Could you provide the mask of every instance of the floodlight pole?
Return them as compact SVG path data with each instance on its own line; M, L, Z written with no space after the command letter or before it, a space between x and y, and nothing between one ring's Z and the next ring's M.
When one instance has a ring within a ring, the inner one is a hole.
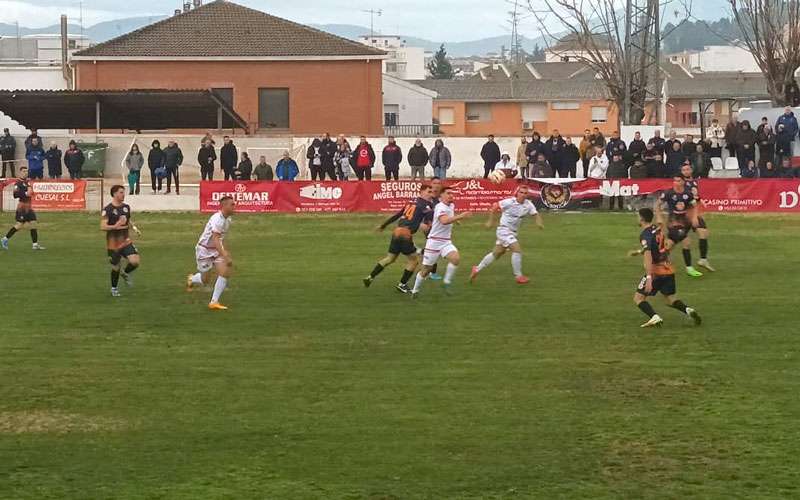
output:
M96 133L99 134L101 133L101 104L99 100L100 99L96 100L95 112L96 116Z

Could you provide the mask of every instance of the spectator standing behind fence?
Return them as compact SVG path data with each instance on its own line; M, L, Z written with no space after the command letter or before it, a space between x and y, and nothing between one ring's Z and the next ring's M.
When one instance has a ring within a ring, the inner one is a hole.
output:
M348 181L352 173L352 153L348 141L337 142L337 150L334 159L336 170L338 181Z
M412 180L416 180L418 178L425 179L425 167L428 163L429 159L429 154L427 150L424 146L421 139L417 138L413 146L409 150L407 156L407 160L410 166Z
M518 170L516 165L512 162L510 153L504 151L501 155L501 159L495 166L494 170L501 170L508 179L516 177Z
M260 156L259 162L254 169L253 173L255 180L262 181L273 181L274 177L273 167L267 163L265 156Z
M676 140L671 143L671 149L666 152L666 165L665 163L667 177L671 177L679 174L681 167L686 159L685 155L682 148L682 144Z
M694 177L708 177L710 171L712 167L711 159L710 155L706 152L704 143L700 142L695 145L695 150L688 159L692 167Z
M214 142L213 136L211 132L207 132L201 140L200 143L201 146L205 144L207 142L205 141L210 141L211 145L214 146L216 145L215 140Z
M382 152L382 162L384 166L386 180L399 180L399 169L403 156L401 148L397 145L394 137L390 136L388 138L388 143L384 148Z
M299 173L299 169L297 163L290 156L289 151L284 151L282 158L278 162L276 166L275 173L279 181L294 181Z
M45 152L37 137L33 137L26 151L26 160L28 161L29 179L42 179L44 176L44 168Z
M608 142L606 146L606 155L609 161L611 160L614 154L624 155L625 151L627 150L625 142L620 138L619 131L615 131L612 133L612 137Z
M585 129L583 137L578 147L582 164L582 177L588 177L588 172L589 162L594 153L594 146L590 129Z
M794 141L795 136L797 136L799 129L798 125L798 121L795 116L791 107L786 107L783 114L777 119L775 128L777 129L780 125L784 125L784 129L791 137L791 141ZM790 149L790 157L791 155L791 147Z
M743 172L750 160L755 161L755 146L757 142L755 130L753 130L748 120L743 120L741 124L737 137L737 150L736 155L739 162L740 172Z
M728 153L728 157L736 157L738 146L738 137L740 129L740 124L737 118L733 115L731 115L725 129L725 148Z
M56 143L52 142L48 150L46 151L45 156L48 167L48 177L51 179L60 179L62 176L62 152L58 147Z
M552 134L545 144L545 155L554 173L561 177L566 177L566 171L564 170L563 151L566 143L557 129L554 129Z
M617 153L613 155L608 167L607 173L607 177L611 179L622 179L628 177L628 169L621 154ZM609 199L609 210L614 210L616 201L619 210L623 210L624 200L624 196L611 196Z
M528 170L528 161L526 153L527 143L528 145L527 137L523 135L521 138L521 143L519 147L518 145L516 156L516 164L518 168L523 179L527 178Z
M589 170L589 178L596 179L605 179L609 165L609 161L607 156L605 155L602 147L595 147L595 155L590 159Z
M563 152L564 171L565 171L567 177L576 178L577 170L577 164L580 160L581 156L578 148L572 141L571 137L565 137L565 146Z
M234 180L243 181L250 181L251 179L253 168L252 161L251 161L247 152L241 152L241 159L234 171Z
M792 158L792 139L791 132L786 130L785 126L782 124L777 126L776 143L776 160L779 164L783 164L783 158Z
M759 176L759 171L757 167L754 159L748 159L746 164L744 168L741 173L741 178L757 179Z
M779 173L780 177L787 178L800 177L800 168L793 168L792 166L791 157L786 156L781 158L781 162L779 168Z
M223 141L224 143L220 150L220 164L224 174L224 180L233 180L233 173L237 166L239 157L238 151L232 139L228 136L224 136Z
M694 138L692 134L686 134L684 141L682 145L682 150L686 158L688 158L695 152L696 148L696 143L694 142Z
M159 174L164 167L164 154L159 141L155 139L151 144L151 149L148 155L148 167L150 171L151 186L152 194L162 191L162 186L163 176L159 175ZM201 166L202 171L202 163Z
M640 132L636 131L633 139L628 147L628 150L631 156L631 161L640 160L642 159L642 155L646 149L646 144L642 138Z
M69 174L70 178L74 180L82 178L82 167L85 162L85 157L82 151L77 147L77 143L73 140L68 143L68 148L64 154L64 164Z
M213 143L210 139L205 139L199 150L197 159L200 166L201 180L206 181L212 181L214 176L215 164L217 157Z
M436 139L434 147L430 150L429 157L429 162L433 169L433 176L444 181L447 177L447 170L450 168L452 159L450 151L444 144L443 139Z
M767 161L774 161L775 155L775 151L776 135L767 117L762 117L761 123L756 131L756 135L759 153L759 166L763 167Z
M484 179L488 178L489 173L493 172L495 165L501 160L501 153L493 135L489 135L487 141L483 146L481 150L480 155L484 163Z
M167 187L165 194L170 194L173 178L175 183L175 189L176 195L179 195L179 168L182 164L184 160L183 154L177 143L172 140L168 142L168 146L164 150L164 165L166 169Z
M539 154L544 152L545 145L541 140L541 135L537 132L533 132L531 140L526 147L526 155L528 160L527 163L530 170L536 162L538 158ZM527 179L527 176L523 177Z
M325 177L323 171L322 163L323 147L321 138L315 138L307 149L306 154L306 159L308 160L308 164L311 180L324 180Z
M376 156L373 147L368 142L366 136L361 136L359 144L353 152L353 165L356 176L358 180L371 180L372 176L372 170L375 164Z
M707 140L709 144L709 148L708 152L711 157L722 157L722 149L725 144L725 130L719 125L719 119L713 119L710 127L707 133Z
M6 178L7 172L7 166L10 170L11 177L16 177L15 161L16 145L16 140L10 133L8 128L5 128L2 137L0 137L0 161L2 164L2 178Z
M594 147L606 148L605 147L607 143L606 139L598 127L594 127L592 133L592 143Z
M642 163L646 172L645 177L656 178L665 177L663 153L656 149L656 144L651 140L646 144L646 148L642 155ZM631 178L634 178L631 173Z
M556 175L552 167L547 160L546 155L542 152L541 152L532 166L531 177L534 178L552 178Z
M775 167L775 163L771 160L767 160L761 168L760 167L759 177L763 179L766 178L776 178L780 177L780 173Z
M29 134L24 143L26 148L26 152L32 145L34 139L37 139L40 146L44 145L44 140L38 133L38 129L31 129L31 134Z
M325 180L326 176L332 181L336 181L337 177L335 159L338 150L336 142L332 140L329 133L324 133L322 140L321 157L322 161L321 180Z
M655 129L653 137L649 139L648 144L652 144L654 149L663 160L663 156L665 151L665 145L666 141L661 135L661 130ZM644 160L644 156L642 159Z
M144 164L144 158L140 151L137 144L133 144L124 161L125 165L128 170L129 195L140 194L140 184L141 170Z
M649 177L649 166L645 162L641 160L636 160L630 168L628 173L628 177L632 179L640 179ZM663 168L663 162L659 166ZM646 159L646 153L645 156Z

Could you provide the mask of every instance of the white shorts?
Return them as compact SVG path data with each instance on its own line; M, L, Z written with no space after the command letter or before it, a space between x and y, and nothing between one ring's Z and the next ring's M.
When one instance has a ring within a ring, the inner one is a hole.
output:
M206 273L213 269L216 263L224 261L223 260L218 251L214 249L210 249L202 246L196 246L196 260L198 273Z
M451 253L458 250L450 241L427 240L423 255L423 266L433 266L441 258L445 258Z
M508 248L514 244L518 242L517 235L515 232L505 227L501 226L497 228L496 235L496 245L504 248Z

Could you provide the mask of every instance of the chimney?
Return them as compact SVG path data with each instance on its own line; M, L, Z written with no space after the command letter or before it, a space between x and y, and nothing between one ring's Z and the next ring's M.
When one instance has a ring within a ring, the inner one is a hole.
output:
M183 5L183 12L186 13L190 11L191 9L191 3L187 1L185 1Z
M67 83L67 88L72 88L71 81L71 72L69 67L68 52L68 23L66 15L61 15L60 20L61 42L61 59L63 76Z
M193 0L193 6L195 9L201 7L202 5L202 0Z

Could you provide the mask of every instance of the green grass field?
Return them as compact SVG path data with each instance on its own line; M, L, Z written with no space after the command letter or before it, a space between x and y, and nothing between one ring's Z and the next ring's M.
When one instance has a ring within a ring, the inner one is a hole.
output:
M641 274L641 259L624 256L639 239L635 215L604 214L548 214L543 232L528 223L522 230L526 270L534 282L525 288L514 284L507 257L482 274L475 287L466 285L470 267L492 247L494 236L478 217L455 229L454 239L464 258L454 296L444 296L439 284L428 282L416 303L392 289L401 267L389 268L368 291L359 283L386 249L389 235L371 232L381 216L236 216L228 241L238 268L223 299L231 311L207 312L208 292L184 293L184 276L194 268L194 245L207 217L200 215L143 215L136 218L145 236L137 241L144 262L134 287L117 300L110 297L104 243L96 215L40 214L43 253L32 253L27 233L14 236L10 252L0 254L0 498L238 499L243 498L355 499L434 498L787 498L800 496L800 394L797 251L800 246L800 218L710 216L712 260L719 272L698 280L678 276L679 296L702 313L706 323L698 329L659 299L652 302L667 322L661 330L643 331L638 327L646 318L632 305L632 292ZM12 217L1 215L3 233Z

